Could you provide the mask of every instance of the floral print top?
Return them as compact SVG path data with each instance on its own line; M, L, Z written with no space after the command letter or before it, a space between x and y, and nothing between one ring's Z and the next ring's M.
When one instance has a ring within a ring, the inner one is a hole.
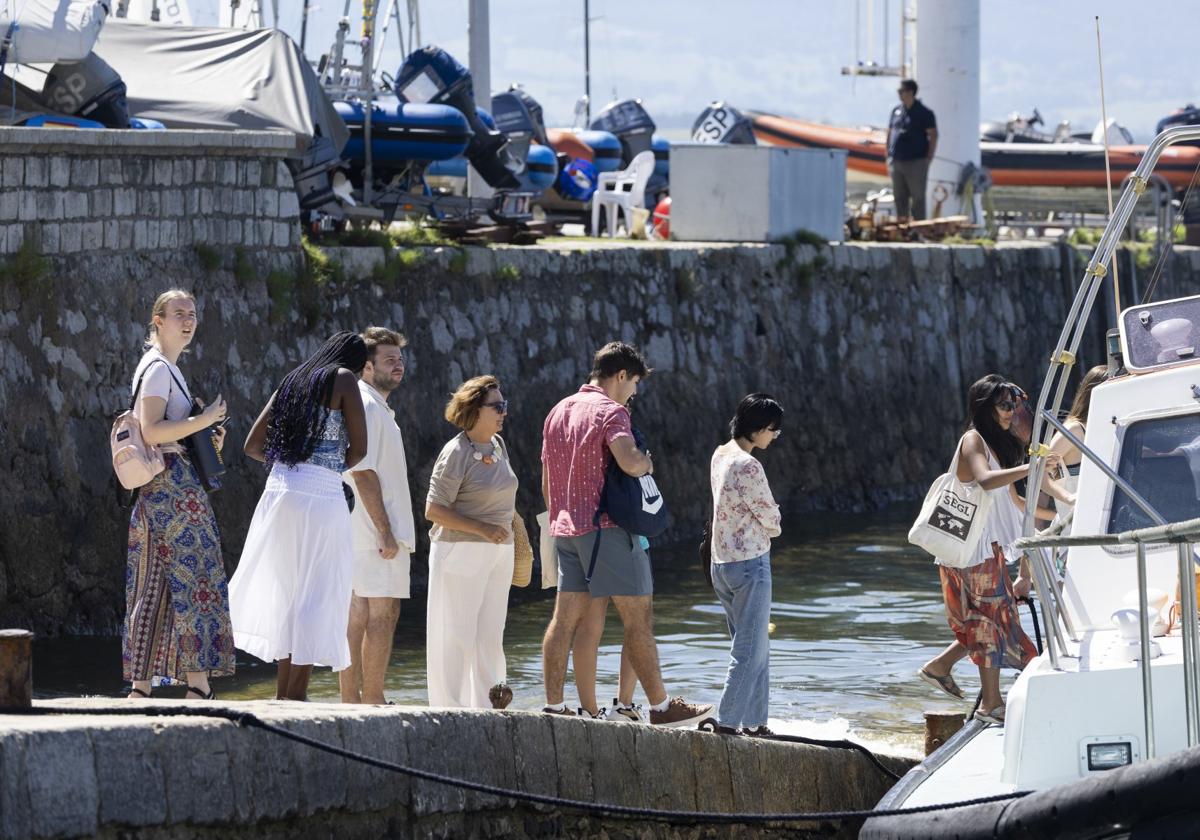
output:
M780 512L769 487L764 469L758 460L735 444L718 447L711 458L710 481L713 496L712 559L716 564L749 560L770 552L771 538L781 535Z

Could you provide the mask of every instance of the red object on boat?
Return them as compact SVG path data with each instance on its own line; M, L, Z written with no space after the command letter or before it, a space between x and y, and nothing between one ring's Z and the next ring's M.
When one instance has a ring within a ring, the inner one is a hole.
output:
M994 184L1000 186L1087 187L1105 187L1104 145L1091 143L1010 143L981 141L980 146L982 166L989 170ZM759 141L770 145L806 148L843 149L848 152L847 167L857 172L886 177L886 133L880 130L841 127L759 113L753 115L754 134ZM1171 146L1165 150L1154 171L1177 189L1187 188L1200 161L1200 146ZM1147 149L1146 145L1115 145L1109 147L1113 186L1118 187L1126 176L1133 172Z
M581 159L590 162L594 162L594 154L590 146L581 140L578 136L568 129L548 129L547 138L556 153L563 153L574 159Z
M670 233L670 219L671 197L667 196L660 200L653 211L652 226L655 235L659 238L665 240L669 239Z

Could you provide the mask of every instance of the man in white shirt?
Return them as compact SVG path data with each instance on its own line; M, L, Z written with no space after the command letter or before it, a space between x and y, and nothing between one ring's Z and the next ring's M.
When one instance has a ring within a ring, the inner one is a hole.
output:
M402 348L408 343L400 333L381 327L368 327L362 334L369 355L358 386L364 403L368 438L366 456L344 475L354 489L356 502L351 517L355 560L352 603L347 634L351 653L351 666L339 673L341 700L346 703L384 704L384 678L390 658L396 624L400 613L400 599L409 598L410 556L415 546L415 529L402 436L387 400L404 378L405 364Z

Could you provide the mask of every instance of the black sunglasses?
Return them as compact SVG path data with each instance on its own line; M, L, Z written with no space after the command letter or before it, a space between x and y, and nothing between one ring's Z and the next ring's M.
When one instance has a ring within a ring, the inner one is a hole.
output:
M509 401L507 400L499 400L501 401L484 403L483 402L482 407L492 408L500 414L506 414L508 409Z

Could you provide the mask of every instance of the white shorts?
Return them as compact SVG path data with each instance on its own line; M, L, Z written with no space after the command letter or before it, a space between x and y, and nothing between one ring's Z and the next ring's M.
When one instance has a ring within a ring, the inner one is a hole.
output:
M385 597L405 599L410 598L410 575L411 555L403 549L391 560L385 560L376 549L362 550L357 548L354 552L353 585L354 595L361 597Z

